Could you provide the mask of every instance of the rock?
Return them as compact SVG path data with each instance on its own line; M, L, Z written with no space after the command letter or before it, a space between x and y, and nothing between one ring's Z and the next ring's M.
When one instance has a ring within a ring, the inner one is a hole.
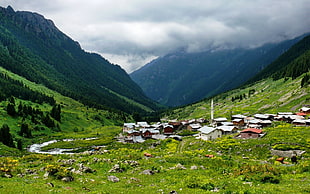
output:
M36 170L28 169L26 169L25 172L26 174L37 175L37 174Z
M95 171L90 168L91 167L84 166L81 162L79 165L79 171L85 173L92 173Z
M73 168L71 171L71 172L75 174L82 175L82 172L79 170L77 170Z
M10 174L5 174L3 175L7 178L11 178L14 177Z
M46 183L48 186L53 187L54 187L54 184L52 183Z
M140 182L140 180L136 178L132 177L131 179L130 177L130 180L136 182Z
M115 182L119 182L120 180L118 177L114 176L108 176L108 180L115 183Z
M122 163L130 165L132 167L137 167L139 164L139 162L132 160L128 160L130 161L125 161Z
M198 167L194 165L193 167L192 165L190 169L193 170L197 170L198 168Z
M65 182L70 182L74 180L74 178L70 176L65 176L67 177L63 177L61 180Z
M120 165L118 164L116 164L112 167L113 168L108 171L109 173L113 172L116 173L120 173L124 171L124 169L120 168Z
M16 176L21 178L25 176L25 174L16 174L18 175Z
M175 169L179 169L184 170L186 169L182 164L178 163L175 167Z
M151 175L155 174L154 171L150 170L145 170L143 171L139 174Z
M49 176L49 172L44 172L46 173L42 176L45 178L47 178Z

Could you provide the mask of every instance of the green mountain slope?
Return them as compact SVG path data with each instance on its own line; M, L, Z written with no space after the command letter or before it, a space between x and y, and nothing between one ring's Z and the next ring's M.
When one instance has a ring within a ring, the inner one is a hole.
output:
M0 87L1 91L0 106L0 129L7 124L9 131L12 136L15 146L20 142L23 149L31 143L53 139L91 137L96 137L100 138L102 134L109 135L109 127L121 125L128 120L132 122L132 117L122 112L113 112L106 110L101 110L94 108L90 108L71 98L64 96L59 93L48 88L41 84L34 83L1 67L0 68ZM9 155L14 153L7 153L10 149L2 146L0 155ZM59 117L55 117L55 108L60 107ZM23 126L27 126L27 132L21 133ZM111 127L116 130L119 127ZM110 141L114 137L111 134ZM15 149L16 154L20 153ZM1 137L0 142L2 142Z
M298 111L299 108L303 106L310 106L310 76L309 72L310 66L309 59L310 61L310 54L309 42L310 36L307 36L293 46L276 60L269 65L249 82L248 84L228 92L217 95L213 97L216 105L216 115L229 117L233 114L246 114L250 115L256 113L275 113L283 111ZM181 119L193 117L198 118L203 117L210 118L210 103L211 99L209 98L197 103L176 109L165 114L170 118L177 118Z
M292 40L289 40L278 43L264 45L260 47L252 49L238 49L214 51L210 51L199 53L186 53L182 52L168 55L155 60L130 75L141 87L149 97L163 104L171 106L178 106L194 102L234 88L239 86L259 72L303 37L299 37Z
M307 36L294 45L286 52L269 65L262 71L254 77L247 83L249 83L268 77L273 77L274 79L278 79L286 77L290 77L295 78L306 72L308 72L310 68L310 36Z
M310 105L310 87L301 87L301 82L303 75L293 80L283 78L275 81L271 78L260 81L252 85L249 85L243 88L235 89L228 92L217 95L213 97L215 106L214 108L215 112L214 117L225 117L230 118L231 115L236 114L241 114L252 115L258 113L271 113L275 114L278 112L294 112L303 106ZM179 119L202 118L210 119L211 105L211 97L202 101L183 107L178 108L173 110L167 111L164 117L171 119Z
M133 82L123 69L116 65L112 64L97 54L93 53L89 53L82 50L78 43L74 41L56 28L52 21L46 19L39 14L27 12L16 12L10 7L6 8L0 8L0 65L5 68L34 82L43 84L49 88L80 101L90 106L120 110L130 113L137 112L146 112L158 109L158 105L146 97L138 85Z

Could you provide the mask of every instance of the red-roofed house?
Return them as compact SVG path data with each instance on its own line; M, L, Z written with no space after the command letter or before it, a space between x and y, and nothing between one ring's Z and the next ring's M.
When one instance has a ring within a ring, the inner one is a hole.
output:
M259 138L263 133L261 129L251 128L247 128L240 132L241 138Z
M306 116L307 114L302 112L298 112L297 114L296 112L296 115L301 116Z
M310 114L310 108L308 107L303 107L298 110L302 113L308 114L306 115Z

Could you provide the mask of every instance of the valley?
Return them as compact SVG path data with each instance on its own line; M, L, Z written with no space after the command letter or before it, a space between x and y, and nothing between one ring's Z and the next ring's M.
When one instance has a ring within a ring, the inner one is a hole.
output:
M16 11L10 5L6 8L0 7L0 193L124 193L128 194L145 193L172 193L176 194L201 193L246 194L253 193L310 193L310 56L309 47L310 35L306 34L282 42L272 43L250 49L238 48L194 53L176 52L160 57L129 76L120 66L111 63L99 54L84 51L78 43L59 30L52 21L39 14L26 11ZM153 98L143 87L154 94ZM149 70L151 74L143 74Z
M173 139L148 139L142 143L121 143L114 139L122 130L121 122L118 126L100 126L99 122L97 127L93 123L88 129L84 123L84 129L70 130L53 133L47 138L34 137L35 142L42 142L53 139L95 137L99 139L90 140L62 141L46 146L44 150L59 148L81 148L74 154L65 154L57 155L29 153L17 151L15 147L9 149L1 146L2 154L9 156L0 158L2 177L0 182L1 190L12 193L22 190L26 193L44 193L48 192L75 193L134 193L211 193L215 192L226 193L277 193L285 191L296 193L307 193L309 183L309 136L309 127L299 126L282 121L277 121L273 125L263 128L266 136L256 139L235 139L233 135L227 135L211 140L206 141L190 136L183 136L181 141ZM214 97L214 108L216 117L225 117L232 113L218 107L237 105L235 109L240 109L238 113L244 113L254 115L263 110L269 113L279 110L279 112L294 112L299 110L301 105L307 104L309 86L294 91L294 95L288 95L291 91L287 90L287 95L273 95L280 92L282 86L287 88L292 87L297 88L303 76L295 80L277 80L274 87L280 91L271 88L269 82L265 80L252 86L258 91L249 98L232 102L232 98L252 89L250 88L233 90L223 96ZM210 118L210 100L206 105L204 101L186 108L182 115L177 108L174 113L166 113L166 117L175 118ZM293 163L288 156L284 158L283 164L275 160L282 156L274 155L273 149L286 150L301 150L306 152L297 156L297 164ZM63 109L61 126L71 121L65 115L71 112L69 108L75 106L79 109L72 101L68 99L61 104L67 104L67 108ZM257 107L262 107L260 103L264 104L269 100L273 101L275 97L281 98L285 103L280 104L275 110L271 105L258 111ZM263 93L260 88L265 89L272 98L262 97ZM248 104L248 100L260 102ZM304 95L298 100L299 93ZM79 120L83 120L84 116L80 115ZM90 117L91 108L87 112ZM146 156L147 152L151 156Z

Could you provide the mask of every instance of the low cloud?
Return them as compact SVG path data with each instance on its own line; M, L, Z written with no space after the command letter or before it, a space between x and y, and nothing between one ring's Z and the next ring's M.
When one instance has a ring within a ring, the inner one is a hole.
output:
M284 1L272 0L260 0L254 1L242 0L238 1L222 0L195 0L191 1L179 0L151 0L147 1L133 0L93 0L89 1L75 0L57 0L53 1L41 0L2 0L0 5L5 7L10 4L15 10L24 10L37 12L52 20L62 31L80 43L84 49L100 53L114 63L119 63L127 72L131 72L152 59L180 49L190 52L194 52L217 48L253 47L270 42L275 42L294 37L310 31L310 18L308 14L310 7L310 0L288 0Z

